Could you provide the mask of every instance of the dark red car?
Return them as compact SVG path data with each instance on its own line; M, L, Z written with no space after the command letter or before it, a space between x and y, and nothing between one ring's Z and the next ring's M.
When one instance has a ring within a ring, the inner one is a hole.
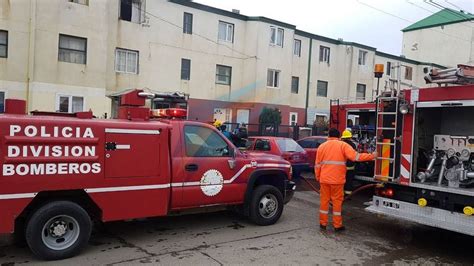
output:
M279 137L263 136L257 136L255 137L250 137L247 145L247 149L252 152L259 152L272 154L280 156L284 159L291 163L294 177L298 177L300 172L308 168L309 167L308 163L307 152L294 140L290 138Z
M316 157L317 148L328 139L327 138L326 136L310 136L301 139L296 142L307 152L307 164L308 162L310 168L313 168Z

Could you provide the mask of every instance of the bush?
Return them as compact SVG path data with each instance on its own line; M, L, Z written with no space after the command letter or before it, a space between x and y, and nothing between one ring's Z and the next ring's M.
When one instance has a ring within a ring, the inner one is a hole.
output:
M276 124L278 127L281 123L281 121L282 119L280 110L276 108L270 108L264 107L259 117L259 123L262 124Z

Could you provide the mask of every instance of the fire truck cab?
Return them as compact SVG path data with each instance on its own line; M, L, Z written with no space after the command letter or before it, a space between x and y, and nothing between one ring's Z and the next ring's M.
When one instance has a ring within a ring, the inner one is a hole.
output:
M289 163L276 156L248 154L239 150L213 126L203 123L174 118L185 116L185 110L175 109L154 112L144 106L146 97L151 95L135 89L122 97L117 119L94 119L91 112L60 114L36 112L33 116L25 115L25 103L17 100L7 100L5 114L0 115L0 150L2 174L0 178L0 233L14 233L23 234L32 252L39 257L47 260L62 259L76 255L87 243L91 232L92 220L104 222L167 215L178 212L212 206L232 206L242 211L255 223L261 225L273 225L281 216L284 204L291 199L296 185L291 180L291 168ZM165 119L155 117L167 115Z

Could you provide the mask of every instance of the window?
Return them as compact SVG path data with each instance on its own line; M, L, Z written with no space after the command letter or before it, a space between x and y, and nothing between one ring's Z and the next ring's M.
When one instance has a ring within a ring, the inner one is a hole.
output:
M407 80L412 80L412 76L413 68L408 66L405 66L405 73L404 78Z
M295 39L294 42L294 49L293 54L299 57L301 56L301 40L299 40Z
M323 97L327 97L328 89L328 82L319 80L317 82L317 96Z
M289 124L290 126L294 126L297 125L298 119L298 113L296 112L291 112L289 113L290 119Z
M58 60L64 62L74 63L79 64L86 64L87 50L87 39L85 38L71 36L60 34L59 37L59 43Z
M59 95L57 99L57 104L56 104L58 113L59 112L70 113L82 112L84 109L84 98L79 96L61 95Z
M88 0L69 0L69 2L80 4L84 5L88 5Z
M189 157L225 157L230 156L229 149L227 144L224 140L218 133L211 129L206 127L198 126L185 126L184 129L185 143L186 155Z
M303 148L310 148L314 149L318 148L321 144L325 142L327 140L324 138L309 138L307 139L299 140L297 143Z
M325 115L320 115L316 114L315 119L316 124L322 124L326 122L327 118L327 116Z
M359 50L358 63L360 65L366 65L367 55L368 54L367 51L365 51Z
M256 139L255 142L255 146L254 150L265 151L270 151L271 149L271 145L269 140L265 139Z
M277 139L276 142L279 148L282 152L303 152L304 150L295 140L287 138L282 138L284 139Z
M356 89L356 98L358 99L365 100L366 94L366 85L364 84L359 84L358 82Z
M130 50L126 49L118 48L117 47L116 52L115 66L116 72L122 73L137 74L138 74L138 64L139 52L137 51Z
M279 86L279 80L280 72L279 70L269 69L268 68L267 75L267 86L269 87L278 88Z
M283 47L284 34L284 30L282 28L278 28L273 26L270 27L271 33L270 44L278 46Z
M221 65L217 65L216 68L216 84L231 85L231 80L232 68L228 66Z
M184 12L183 19L183 33L188 34L192 34L193 20L193 14Z
M145 17L145 0L121 0L120 9L120 19L123 20L135 23L141 23L144 21Z
M319 60L320 62L324 62L329 64L330 62L330 47L320 46L319 55Z
M387 62L386 65L386 75L390 76L391 74L391 69L392 65L391 62Z
M291 85L291 93L293 93L298 94L299 86L299 77L294 77L293 75Z
M218 39L224 41L229 42L233 42L234 34L234 24L229 23L221 21L219 21L218 34Z
M0 91L0 113L4 113L5 111L5 93L4 91Z
M8 32L6 31L0 30L0 58L7 58L8 54Z
M191 60L187 59L181 59L181 80L190 80L190 76Z

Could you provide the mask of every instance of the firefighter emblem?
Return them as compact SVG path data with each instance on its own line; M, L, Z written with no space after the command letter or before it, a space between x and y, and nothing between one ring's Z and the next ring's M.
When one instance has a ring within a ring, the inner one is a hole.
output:
M218 171L214 169L210 169L204 173L200 181L200 185L201 189L205 195L210 196L214 196L216 195L222 190L223 186L223 178L222 174Z

